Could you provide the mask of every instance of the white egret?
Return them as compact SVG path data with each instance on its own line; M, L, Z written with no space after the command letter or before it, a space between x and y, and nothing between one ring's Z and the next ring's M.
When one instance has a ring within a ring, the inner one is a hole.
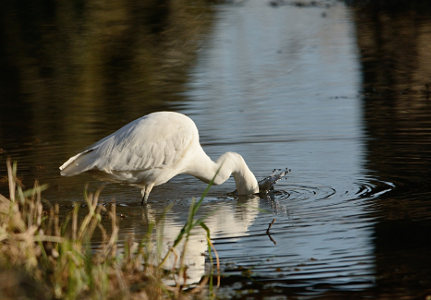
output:
M233 152L228 152L224 154L215 162L210 159L200 145L198 130L194 122L188 116L175 112L154 112L129 123L110 135L97 142L83 151L70 158L59 168L62 176L71 176L89 171L107 180L126 183L141 188L142 202L146 202L153 187L163 184L178 174L187 174L192 175L208 184L214 177L214 184L218 185L223 183L233 174L239 196L259 193L258 182L240 154Z

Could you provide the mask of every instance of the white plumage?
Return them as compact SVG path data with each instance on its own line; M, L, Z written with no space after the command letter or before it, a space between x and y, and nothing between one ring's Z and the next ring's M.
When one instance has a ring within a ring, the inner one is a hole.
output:
M228 152L224 154L215 162L208 157L200 145L198 130L194 122L188 117L182 114L174 112L154 112L129 123L110 135L102 139L78 154L70 158L60 167L62 176L71 176L89 171L107 180L122 182L140 187L144 201L146 201L153 187L165 183L173 177L179 174L187 174L192 175L208 183L213 179L217 171L217 175L214 180L214 184L220 184L226 181L232 173L235 180L238 194L243 195L258 193L259 189L256 178L249 169L241 155L233 152Z

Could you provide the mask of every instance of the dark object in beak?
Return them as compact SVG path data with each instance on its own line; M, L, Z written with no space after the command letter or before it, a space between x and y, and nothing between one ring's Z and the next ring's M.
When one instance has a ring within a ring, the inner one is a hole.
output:
M274 186L277 182L285 177L291 170L287 168L283 170L281 169L274 169L272 173L272 174L264 178L258 182L259 188L259 193L255 194L264 197L269 193L274 190ZM236 190L234 191L228 194L228 195L233 196L237 196L237 192Z

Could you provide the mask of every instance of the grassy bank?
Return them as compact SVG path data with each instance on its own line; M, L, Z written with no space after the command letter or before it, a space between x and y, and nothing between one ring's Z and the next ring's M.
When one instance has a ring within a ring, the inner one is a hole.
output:
M196 214L209 187L201 198L191 205L188 219L170 250L162 254L159 246L164 232L156 232L160 226L154 223L149 224L149 229L146 236L140 240L135 240L131 237L120 248L118 244L119 221L114 203L107 208L98 204L99 192L85 194L85 213L80 212L80 205L75 205L71 214L64 220L59 220L59 206L51 204L43 199L41 194L47 187L36 182L31 189L24 190L16 176L17 165L7 161L9 196L0 195L0 299L164 299L205 298L214 296L214 288L212 272L197 285L190 288L187 284L187 267L180 262L180 268L168 268L165 263L170 255L174 255L181 262L187 250L187 241L193 228L199 226L205 230L210 261L216 252L211 243L209 230L202 219L197 218ZM91 240L95 233L102 236L102 241L96 248L92 247ZM107 229L102 224L102 218L109 218L111 226Z

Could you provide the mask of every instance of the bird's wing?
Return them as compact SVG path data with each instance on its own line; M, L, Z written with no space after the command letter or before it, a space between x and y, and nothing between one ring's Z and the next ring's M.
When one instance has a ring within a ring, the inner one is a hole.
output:
M158 114L145 116L126 125L69 160L63 165L62 174L67 175L74 175L92 169L96 169L110 173L117 171L141 171L156 168L171 168L175 169L176 164L181 160L194 138L198 136L196 127L190 119L184 116Z
M192 134L179 123L169 123L159 124L153 120L142 120L118 132L102 143L96 150L98 158L96 165L99 170L128 171L144 170L154 168L169 167L173 167L183 155L183 153L192 140Z

